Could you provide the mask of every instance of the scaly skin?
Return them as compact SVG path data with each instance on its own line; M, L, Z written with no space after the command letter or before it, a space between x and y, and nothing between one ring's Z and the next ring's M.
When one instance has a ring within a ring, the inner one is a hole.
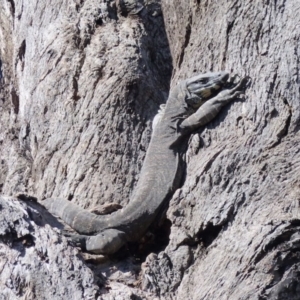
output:
M46 200L42 202L50 212L60 217L80 234L76 238L86 250L96 253L111 254L115 252L127 242L139 240L153 222L164 205L171 197L176 189L180 187L183 171L182 155L186 151L188 138L193 131L205 125L215 117L223 106L239 96L246 79L241 80L234 88L221 90L227 82L229 75L225 72L199 75L183 81L172 90L162 113L155 120L155 125L150 143L141 172L141 176L128 205L124 208L108 216L99 216L86 211L68 201L58 198Z

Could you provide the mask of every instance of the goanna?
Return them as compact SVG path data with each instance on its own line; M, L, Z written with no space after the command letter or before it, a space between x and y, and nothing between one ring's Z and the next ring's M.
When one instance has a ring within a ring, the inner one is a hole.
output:
M104 216L95 215L65 200L58 198L49 198L41 203L52 213L58 216L79 233L78 240L85 249L94 253L111 254L120 249L125 243L139 240L153 222L165 204L171 197L176 189L180 187L182 176L184 172L183 155L186 150L189 137L192 132L211 121L219 112L223 106L240 96L245 82L245 78L228 88L229 73L224 72L218 72L199 75L180 82L170 93L168 100L154 120L153 132L142 168L139 180L128 205L122 209L110 215Z

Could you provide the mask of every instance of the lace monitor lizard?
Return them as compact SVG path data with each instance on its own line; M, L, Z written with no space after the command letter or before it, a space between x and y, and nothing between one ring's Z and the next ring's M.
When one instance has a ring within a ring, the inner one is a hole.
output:
M197 129L205 125L215 118L223 106L240 96L247 78L242 79L236 84L228 82L229 76L228 72L218 72L198 75L180 82L170 93L167 101L153 121L153 131L151 139L142 168L139 181L127 206L110 215L104 216L96 215L85 210L66 200L58 198L49 198L41 203L52 213L57 215L80 234L73 238L80 242L83 248L94 253L111 254L120 249L125 243L139 240L153 222L166 202L169 201L176 189L180 187L182 176L184 172L183 155L186 150L190 134Z

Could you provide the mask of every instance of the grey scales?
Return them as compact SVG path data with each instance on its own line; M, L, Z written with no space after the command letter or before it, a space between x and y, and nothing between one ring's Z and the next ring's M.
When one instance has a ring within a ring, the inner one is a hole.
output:
M73 236L87 251L104 254L113 254L128 242L138 241L144 234L181 184L184 171L184 163L183 156L186 151L189 137L194 131L205 125L215 118L223 106L242 95L247 78L243 78L238 83L228 82L229 76L228 72L216 72L198 75L182 81L172 89L165 105L161 105L160 110L153 121L153 132L143 165L138 183L127 206L111 215L101 216L91 213L66 200L59 198L49 198L41 202L51 213L59 217L81 235Z

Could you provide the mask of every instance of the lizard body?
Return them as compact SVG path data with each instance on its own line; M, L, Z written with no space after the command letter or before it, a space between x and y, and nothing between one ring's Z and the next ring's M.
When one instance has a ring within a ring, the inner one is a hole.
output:
M50 198L43 201L44 206L52 213L60 217L81 235L77 237L85 249L96 253L110 254L115 252L127 242L139 240L153 222L166 202L171 198L176 189L180 187L183 171L183 161L182 157L187 147L187 142L191 133L195 130L211 121L216 116L223 106L236 98L241 94L240 90L245 80L241 80L236 86L230 89L222 89L227 83L229 75L225 72L218 72L199 75L183 81L172 90L165 106L161 106L161 110L153 123L153 132L143 165L139 181L127 206L111 215L105 216L98 216L79 207L66 200L58 198Z

